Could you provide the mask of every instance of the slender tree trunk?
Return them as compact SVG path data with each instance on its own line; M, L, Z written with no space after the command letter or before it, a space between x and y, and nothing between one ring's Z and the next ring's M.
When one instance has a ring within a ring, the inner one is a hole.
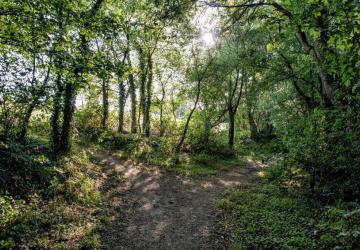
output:
M228 142L230 149L233 149L234 145L235 137L235 112L229 110L228 115L229 113L229 140Z
M102 96L103 108L103 112L101 124L101 128L103 131L107 129L107 125L109 114L109 108L108 91L108 84L105 78L104 77L102 84Z
M11 136L10 135L12 125L9 117L10 115L11 110L7 106L7 99L5 94L2 104L3 108L2 112L2 116L3 120L2 119L3 130L4 130L3 134L6 140L7 139Z
M163 137L165 132L163 117L163 104L161 101L160 108L160 137Z
M201 81L198 81L197 87L197 91L196 98L194 105L189 114L186 121L184 129L182 135L178 144L175 148L175 152L178 152L181 148L186 138L187 133L190 121L192 117L192 116L196 109L200 98L201 88Z
M136 92L134 79L133 74L130 74L129 77L129 88L131 100L131 133L137 133L137 123L136 116L137 112L136 107Z
M76 95L75 90L75 86L72 82L67 82L65 86L64 99L63 120L62 130L61 137L61 144L59 150L60 153L64 153L65 154L70 152L71 146L71 131L72 125L73 115L75 108L75 99Z
M20 131L19 130L18 138L16 138L20 141L24 139L27 133L28 127L29 122L33 111L35 107L38 100L37 96L33 96L33 100L30 103L24 117L23 118ZM34 53L33 52L32 73L31 87L33 88L36 86L34 86L36 82L36 54ZM35 41L33 41L34 45L35 47ZM33 92L32 95L34 95Z
M251 133L250 135L251 139L256 140L258 139L258 130L255 122L254 117L250 109L248 111L248 116L250 128L250 133Z
M146 80L147 78L146 65L145 61L146 59L144 55L142 50L139 51L140 59L140 69L141 73L140 78L140 104L139 117L138 115L139 121L139 127L140 125L140 121L141 115L143 116L142 129L143 130L139 132L145 133L145 125L146 101Z
M61 74L57 74L56 85L56 91L53 102L53 109L51 118L51 122L52 132L51 131L52 139L52 148L54 152L58 152L59 151L60 141L60 116L61 112L62 96L63 92L62 81L61 77L62 78Z
M164 102L166 94L165 85L162 81L160 81L161 85L162 95L160 102L160 137L162 137L164 135L165 131L163 116L164 110Z
M37 104L37 98L35 98L30 104L28 107L22 122L21 128L18 136L18 140L21 141L26 137L30 120L32 114Z
M18 140L22 140L26 137L30 120L31 117L34 109L39 104L39 100L44 94L44 89L41 89L41 91L36 93L32 93L33 97L34 96L26 112L22 122L21 129L18 136ZM43 84L41 88L44 88L47 84L49 80L50 76L50 67L49 67L44 80L42 84ZM34 80L35 78L35 71L34 69L33 78Z
M129 76L129 88L131 103L131 133L133 133L133 134L137 133L137 110L136 105L137 107L136 98L136 89L135 85L134 76L135 75L131 74ZM130 59L130 53L127 54L127 59L129 67L132 67L132 63Z
M326 108L331 108L333 105L333 95L336 85L336 83L332 76L329 74L325 66L323 61L322 56L318 48L314 48L315 59L317 63L319 69L320 77L322 85L321 84L322 95L324 102Z
M118 132L122 133L123 132L124 122L124 111L126 99L125 89L124 82L120 82L119 85L119 104L118 102L119 108L119 115L118 128Z
M177 124L177 120L176 111L175 103L173 95L172 94L171 101L172 109L172 113L175 123L176 124Z
M148 137L150 136L150 111L152 103L152 93L153 73L153 64L151 56L149 54L148 65L148 79L146 87L146 101L144 119L144 128L145 136Z

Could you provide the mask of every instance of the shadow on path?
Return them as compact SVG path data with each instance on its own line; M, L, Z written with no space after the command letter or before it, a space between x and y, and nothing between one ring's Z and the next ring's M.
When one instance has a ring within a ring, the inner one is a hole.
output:
M216 176L206 177L185 177L157 167L134 164L131 160L124 160L101 152L97 157L102 165L107 168L108 175L104 177L105 195L110 198L109 208L113 211L110 224L106 227L102 234L102 241L105 249L217 249L222 247L215 247L214 241L216 241L212 235L216 219L215 200L226 188L233 188L245 183L262 168L258 165L251 163L246 167L235 167ZM121 181L115 181L121 177Z

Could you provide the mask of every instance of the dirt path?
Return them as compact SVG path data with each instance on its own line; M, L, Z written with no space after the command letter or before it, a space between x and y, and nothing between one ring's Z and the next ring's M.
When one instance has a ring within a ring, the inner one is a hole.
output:
M102 239L105 249L182 249L186 250L193 249L221 249L221 244L216 244L217 239L213 235L216 213L214 201L226 188L232 188L247 182L261 167L251 163L246 167L234 168L217 176L203 178L197 177L184 177L157 167L151 167L135 164L129 160L125 161L102 153L100 162L106 168L108 174L104 176L107 194L110 199L109 209L112 213L111 222L103 232ZM124 178L120 181L115 180L120 176Z

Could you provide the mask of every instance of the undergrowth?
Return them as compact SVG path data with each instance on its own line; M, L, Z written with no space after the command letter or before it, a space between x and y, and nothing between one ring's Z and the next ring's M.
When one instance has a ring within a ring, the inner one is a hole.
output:
M200 176L215 175L221 171L236 166L242 166L243 164L242 160L234 153L228 153L224 154L215 152L209 152L205 151L197 152L190 151L178 153L176 156L174 153L174 141L168 138L153 136L146 138L136 135L127 135L111 132L105 132L100 137L98 142L104 147L114 151L118 157L126 158L130 158L136 161L150 165L160 166L187 176L200 175Z
M79 150L71 156L61 159L52 159L46 148L37 148L11 143L2 143L1 156L6 162L2 161L1 169L9 174L3 179L0 191L0 249L101 249L99 230L101 226L99 218L93 215L99 212L101 201L99 187L96 182L100 175L100 168L89 160L91 155L86 149Z
M232 235L232 242L230 249L360 249L360 204L352 202L341 202L331 205L325 205L318 202L305 191L294 188L289 188L285 189L276 185L266 182L249 184L233 190L228 190L222 198L218 200L218 206L222 210L223 216L220 225L223 230L230 231Z

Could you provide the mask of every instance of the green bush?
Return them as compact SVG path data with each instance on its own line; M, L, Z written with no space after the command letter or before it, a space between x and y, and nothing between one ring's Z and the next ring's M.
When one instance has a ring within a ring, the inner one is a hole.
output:
M78 131L83 134L92 137L89 139L96 140L97 138L101 132L100 128L101 120L101 115L102 109L101 105L89 105L85 107L87 108L82 109L77 112L76 111L76 115L74 119L74 124Z
M163 166L171 166L174 162L173 156L173 152L174 144L172 140L164 137L152 136L148 138L144 138L138 135L129 135L107 131L101 134L99 138L99 143L103 146L115 150L119 150L123 152L126 156L134 159L139 160L148 164Z
M290 168L298 167L306 171L309 176L313 176L315 186L315 190L327 196L335 198L352 199L360 196L360 157L360 120L357 114L349 110L348 112L333 110L328 110L316 109L308 117L303 117L293 121L293 123L287 126L286 131L282 136L282 140L285 150L285 164Z
M42 188L49 185L49 181L53 175L53 169L50 167L52 162L48 150L35 142L30 141L25 144L21 144L16 142L7 141L9 142L0 142L0 169L1 173L0 178L0 189L6 190L14 195L23 195L35 188Z
M101 133L99 137L98 142L100 145L114 149L122 149L128 151L132 151L141 140L141 138L139 135L135 135L118 133L110 131L106 131L102 133Z

